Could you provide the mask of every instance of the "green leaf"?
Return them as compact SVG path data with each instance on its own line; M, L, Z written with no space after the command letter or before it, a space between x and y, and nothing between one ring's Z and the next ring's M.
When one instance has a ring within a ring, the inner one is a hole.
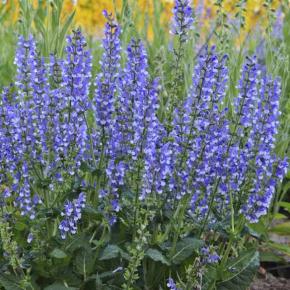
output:
M283 192L287 193L290 189L290 182L288 181L287 183L283 185ZM290 169L287 175L287 178L290 178ZM288 203L289 207L288 208L290 211L290 203Z
M2 285L3 286L5 290L19 290L23 289L19 286L19 278L16 277L16 276L4 274L1 273L0 276L0 285Z
M287 216L284 215L280 213L275 213L273 217L275 220L287 219Z
M278 224L272 227L271 226L270 232L271 232L281 235L289 235L290 233L290 223L289 221L287 222L283 222L285 223Z
M253 279L259 266L259 253L255 250L249 250L239 255L238 258L230 260L224 268L228 270L226 273L222 268L223 281L217 283L217 290L246 290L249 286Z
M156 249L149 248L146 252L145 255L146 256L157 262L161 262L161 263L169 266L170 264L170 263L167 259L161 252Z
M260 261L263 262L275 262L279 263L284 262L284 259L276 254L272 252L266 251L262 251L264 252L260 252Z
M288 246L286 245L273 242L271 242L267 244L268 246L269 247L273 249L277 250L289 256L290 256L290 246Z
M88 215L89 216L93 217L99 220L101 220L102 216L102 215L99 210L89 205L87 205L83 210L84 214Z
M88 277L87 280L99 280L97 281L105 280L109 278L112 278L116 276L117 275L123 275L123 271L121 267L119 271L114 270L116 271L109 271L103 272L100 274L94 274Z
M89 241L90 239L90 235L89 237L86 233L82 233L79 235L75 235L72 240L70 244L67 245L65 249L70 252L73 252L81 248L85 248L90 247Z
M101 253L99 259L99 260L103 261L104 260L108 260L120 257L120 256L123 258L128 260L129 258L128 254L124 252L121 248L116 245L108 245Z
M279 206L284 208L286 211L290 212L290 203L289 202L282 201L278 202L278 204ZM290 186L290 183L289 184Z
M188 237L183 239L178 242L176 247L176 251L172 258L171 259L174 264L179 264L189 257L197 250L201 247L203 243L202 241L195 238L192 238Z
M51 257L58 259L63 259L67 257L66 253L63 251L57 248L55 248L50 254Z
M18 231L24 231L27 227L27 225L26 224L21 222L17 222L15 225L15 229Z
M255 237L260 238L261 236L266 234L268 230L266 225L263 219L259 219L261 220L257 223L252 224L248 224L247 227L249 231L250 234Z
M79 288L71 287L67 287L63 284L59 282L56 282L44 288L44 290L76 290Z
M84 172L91 172L92 170L91 166L87 163L86 162L82 162L80 166L80 170Z
M95 256L91 248L87 247L88 248L83 248L77 251L76 256L74 263L75 266L78 273L79 273L86 276L90 275L94 269L95 263Z
M65 36L73 21L76 11L73 11L66 19L60 32L59 35L58 39L61 45L62 46L56 47L62 51L63 46L64 42Z
M119 257L121 250L118 246L114 245L108 245L101 253L99 260L108 260L113 259Z

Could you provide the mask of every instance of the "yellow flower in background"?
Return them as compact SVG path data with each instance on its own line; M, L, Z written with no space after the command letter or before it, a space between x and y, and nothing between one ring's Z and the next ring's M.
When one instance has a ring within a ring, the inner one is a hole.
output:
M140 31L145 30L149 40L152 40L154 36L154 27L157 15L159 23L165 29L169 30L170 21L172 16L172 9L174 5L174 0L127 0L132 10L134 23L136 23L137 27ZM89 33L93 35L101 31L105 21L101 10L106 9L113 12L120 12L122 7L123 0L78 0L75 6L69 0L65 2L65 8L68 12L76 8L76 23L81 26ZM245 21L245 26L241 31L237 41L241 43L252 30L258 25L265 28L267 25L267 9L276 9L281 4L281 0L274 0L268 8L264 6L265 0L251 0L246 1L243 14ZM212 27L213 23L217 17L217 12L218 8L215 4L215 0L194 0L192 1L198 15L200 15L200 25L202 34L205 36ZM221 7L228 16L233 19L238 10L236 6L240 1L234 0L224 0ZM155 14L156 8L159 12Z
M261 32L263 33L268 25L269 23L269 16L268 14L270 9L275 10L280 6L282 1L280 0L273 0L270 6L268 7L264 5L265 1L257 0L250 0L252 1L247 1L244 14L245 20L245 26L243 30L241 31L240 36L238 40L238 44L241 44L247 36L247 35L251 33L251 31L254 31L255 27L259 27Z
M265 0L249 0L244 3L243 10L236 5L242 1L232 0L225 0L221 3L221 7L216 7L214 0L201 0L199 1L195 1L195 7L197 12L200 16L200 23L203 34L205 34L213 27L213 23L219 15L218 10L220 8L227 16L229 21L234 21L235 15L240 12L244 19L244 27L240 30L239 35L237 41L240 45L244 41L247 35L254 31L258 24L260 28L265 29L268 23L268 13L270 9L274 11L282 4L282 0L273 0L271 5L265 6Z
M138 29L147 35L148 39L152 40L154 36L154 26L157 20L164 30L169 30L170 21L172 16L172 9L174 4L174 0L64 0L63 11L64 15L76 10L75 20L75 24L81 26L89 35L99 35L105 23L105 19L101 13L105 9L114 13L121 13L123 3L127 2L131 8L132 14L132 18ZM267 25L267 15L268 9L276 9L281 4L281 0L273 0L271 4L268 8L264 6L265 0L250 0L245 2L243 15L245 19L245 25L240 34L238 41L242 42L249 33L258 25L265 28ZM205 36L211 28L213 29L214 22L218 16L218 8L215 4L215 0L192 0L197 15L199 15L199 25L201 29L201 34ZM223 0L221 6L223 11L233 20L235 15L238 11L237 4L242 1L234 0ZM6 5L6 10L10 12L11 16L8 20L15 22L19 15L19 0L7 0L5 4L0 5ZM37 3L49 3L44 0L31 0L36 8Z
M76 24L81 26L86 32L92 35L99 33L100 29L102 30L105 23L105 19L102 12L105 8L109 12L115 12L116 10L120 10L122 5L120 0L115 1L113 0L78 0L75 5L72 0L64 0L64 12L66 13L71 12L75 9L76 10L75 21Z
M89 34L94 35L99 34L105 23L105 19L101 13L105 9L110 12L114 13L121 13L124 1L125 0L79 0L75 3L69 0L65 0L64 7L64 11L71 12L75 9L76 10L75 21L76 24L84 28ZM172 12L171 13L174 1L170 0L126 0L132 13L132 19L140 31L146 29L149 40L153 38L153 24L156 10L158 9L160 13L158 21L165 27L169 24Z

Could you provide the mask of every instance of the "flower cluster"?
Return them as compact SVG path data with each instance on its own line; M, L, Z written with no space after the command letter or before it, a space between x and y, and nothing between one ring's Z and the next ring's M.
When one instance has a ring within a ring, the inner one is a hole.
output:
M86 160L87 138L87 129L85 115L90 106L88 89L90 84L91 57L89 51L85 49L86 44L80 30L76 30L72 37L67 37L66 60L59 60L52 56L50 65L45 63L44 58L40 57L34 40L31 35L27 41L20 35L16 53L15 62L17 70L15 87L5 88L2 93L1 104L0 138L1 142L1 171L0 178L2 183L8 185L2 197L9 202L12 195L14 205L20 209L20 213L34 219L36 214L36 206L44 202L40 192L44 189L37 188L36 184L48 184L49 190L53 190L55 183L63 183L63 175L75 176L82 161Z
M77 199L72 202L70 201L66 201L64 207L64 211L60 214L63 218L59 225L59 229L61 233L61 239L65 239L68 233L75 234L76 234L77 230L77 223L81 218L82 209L85 207L86 201L86 197L84 193L80 193L80 194Z
M43 204L47 207L54 205L51 196L57 196L56 190L67 180L84 183L82 191L90 194L81 193L77 200L65 202L62 221L59 226L62 238L75 233L86 199L99 209L110 225L115 224L122 209L125 190L135 195L135 201L144 205L149 197L168 210L174 210L181 204L185 204L186 219L203 224L221 219L228 220L229 214L244 215L249 222L257 222L268 210L277 184L283 177L287 168L287 160L282 160L274 154L275 138L278 131L280 86L279 80L273 79L260 69L255 57L248 57L242 69L237 89L238 95L233 100L229 100L231 111L225 105L229 76L226 55L219 55L215 48L204 48L198 56L193 73L191 86L183 102L178 104L171 118L159 119L159 80L150 78L148 57L142 40L132 39L127 47L125 65L121 67L121 55L120 28L109 13L103 12L107 20L103 42L103 52L99 70L92 90L92 58L80 29L68 36L64 60L51 55L49 64L40 56L33 36L26 40L20 36L15 59L17 74L15 87L5 88L2 93L0 112L0 180L6 186L1 199L16 206L22 215L28 215L32 220L37 214L37 207ZM185 39L192 24L192 11L187 0L176 0L174 32ZM66 196L58 201L61 208ZM217 257L208 260L216 261Z

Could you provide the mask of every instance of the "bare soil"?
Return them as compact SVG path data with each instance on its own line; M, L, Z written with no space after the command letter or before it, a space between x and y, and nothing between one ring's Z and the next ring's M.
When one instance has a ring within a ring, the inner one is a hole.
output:
M290 279L288 279L280 277L276 277L273 275L269 273L266 273L264 277L261 276L256 278L254 282L252 284L249 290L290 290Z

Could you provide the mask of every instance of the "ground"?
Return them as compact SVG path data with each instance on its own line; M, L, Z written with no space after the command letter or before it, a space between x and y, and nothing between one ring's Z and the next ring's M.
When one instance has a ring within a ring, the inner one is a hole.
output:
M252 284L249 290L290 290L290 279L288 279L281 277L276 277L273 275L269 273L265 273L262 275L259 270L259 274L255 280Z

